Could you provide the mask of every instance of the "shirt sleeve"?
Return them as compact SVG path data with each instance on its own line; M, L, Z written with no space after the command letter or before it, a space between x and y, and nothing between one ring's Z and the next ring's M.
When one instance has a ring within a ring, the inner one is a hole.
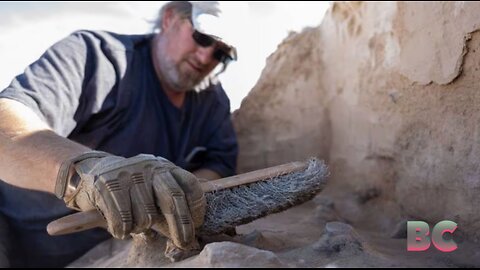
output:
M238 147L236 135L232 124L229 101L222 89L216 91L221 91L220 95L220 103L213 115L212 120L215 119L217 124L213 134L208 141L207 146L206 161L202 167L208 169L212 170L218 173L223 177L227 177L235 174L238 154Z
M20 102L30 108L58 134L65 137L69 135L79 122L84 120L90 116L94 107L91 103L101 104L105 95L96 92L101 88L108 92L111 79L108 75L102 76L99 84L99 72L106 74L114 73L101 67L108 67L108 61L104 61L101 46L93 34L86 31L79 31L58 42L51 47L36 61L27 67L23 74L18 75L4 91L0 92L0 98L9 98Z

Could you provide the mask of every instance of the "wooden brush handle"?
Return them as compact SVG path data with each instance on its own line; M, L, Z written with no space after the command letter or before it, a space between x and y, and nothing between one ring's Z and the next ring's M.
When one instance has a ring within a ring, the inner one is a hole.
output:
M204 192L212 192L235 187L269 179L305 169L307 165L307 162L294 162L290 163L237 175L220 179L201 183L201 187ZM47 232L51 235L61 235L78 232L97 227L105 227L106 223L104 219L97 210L89 210L91 211L80 212L63 217L49 223L47 227Z

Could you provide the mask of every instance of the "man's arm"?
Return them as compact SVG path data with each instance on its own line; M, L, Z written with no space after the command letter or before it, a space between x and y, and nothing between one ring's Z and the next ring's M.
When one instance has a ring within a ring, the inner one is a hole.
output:
M35 114L31 109L19 102L10 99L0 98L0 179L12 185L25 188L49 192L53 192L58 171L62 162L67 159L78 155L89 150L89 148L62 137L53 132L50 127Z
M67 206L84 211L98 208L106 218L108 230L113 236L123 239L132 233L144 231L150 227L152 221L159 213L151 208L155 200L161 201L158 206L166 217L159 225L176 246L186 249L196 248L195 229L202 224L205 211L205 198L197 179L192 175L164 160L147 155L140 155L127 159L115 156L108 155L102 158L86 158L78 163L76 169L82 181L75 193L64 196ZM16 186L53 193L61 163L73 157L77 157L90 149L55 134L33 111L21 103L10 99L0 98L0 179ZM130 178L118 177L125 172L137 175L150 166L161 168L160 173L140 181L134 181ZM182 198L174 198L174 194L183 186L190 186L184 190ZM70 175L62 178L63 183L69 183ZM113 183L119 184L112 190L108 187ZM90 199L102 197L101 203ZM131 183L137 192L130 193ZM83 179L98 179L98 183L90 181ZM135 217L129 220L122 218L124 216ZM141 207L130 207L131 204L137 204ZM105 166L109 166L110 170L104 171ZM151 183L144 186L143 181ZM154 188L147 189L147 185Z
M89 148L62 137L53 132L31 109L19 102L10 99L0 98L0 179L12 185L25 188L49 192L53 192L58 171L62 162L70 158L90 150ZM200 178L210 180L222 178L219 174L212 170L206 169L201 169L194 172L194 175Z

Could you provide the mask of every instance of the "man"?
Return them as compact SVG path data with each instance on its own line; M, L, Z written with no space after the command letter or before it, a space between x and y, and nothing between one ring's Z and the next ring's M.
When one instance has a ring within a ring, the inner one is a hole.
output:
M54 45L39 59L13 80L10 86L0 93L0 180L0 209L9 226L11 266L59 267L64 266L110 236L125 239L132 233L143 233L155 222L159 223L175 248L189 250L197 248L194 230L202 224L205 210L205 199L197 179L213 179L234 174L237 152L237 144L230 118L229 101L220 85L211 84L205 91L191 91L205 79L210 79L216 67L225 68L230 60L236 60L235 49L202 26L201 18L218 16L217 3L170 2L161 9L158 22L159 34L127 36L104 32L79 31ZM64 236L49 237L45 230L47 223L73 212L69 208L85 211L96 208L105 217L109 234L101 229Z

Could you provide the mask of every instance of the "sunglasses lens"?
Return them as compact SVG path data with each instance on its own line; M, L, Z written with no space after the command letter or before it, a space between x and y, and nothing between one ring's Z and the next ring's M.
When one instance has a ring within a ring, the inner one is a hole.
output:
M202 47L209 47L215 44L216 40L212 37L208 35L203 34L195 30L193 31L192 37L197 44ZM236 56L231 57L231 48L218 47L214 51L213 57L220 62L224 63L229 60L236 60Z
M195 30L192 35L193 38L198 45L202 47L208 47L214 44L215 40L211 37L207 35L201 33Z

